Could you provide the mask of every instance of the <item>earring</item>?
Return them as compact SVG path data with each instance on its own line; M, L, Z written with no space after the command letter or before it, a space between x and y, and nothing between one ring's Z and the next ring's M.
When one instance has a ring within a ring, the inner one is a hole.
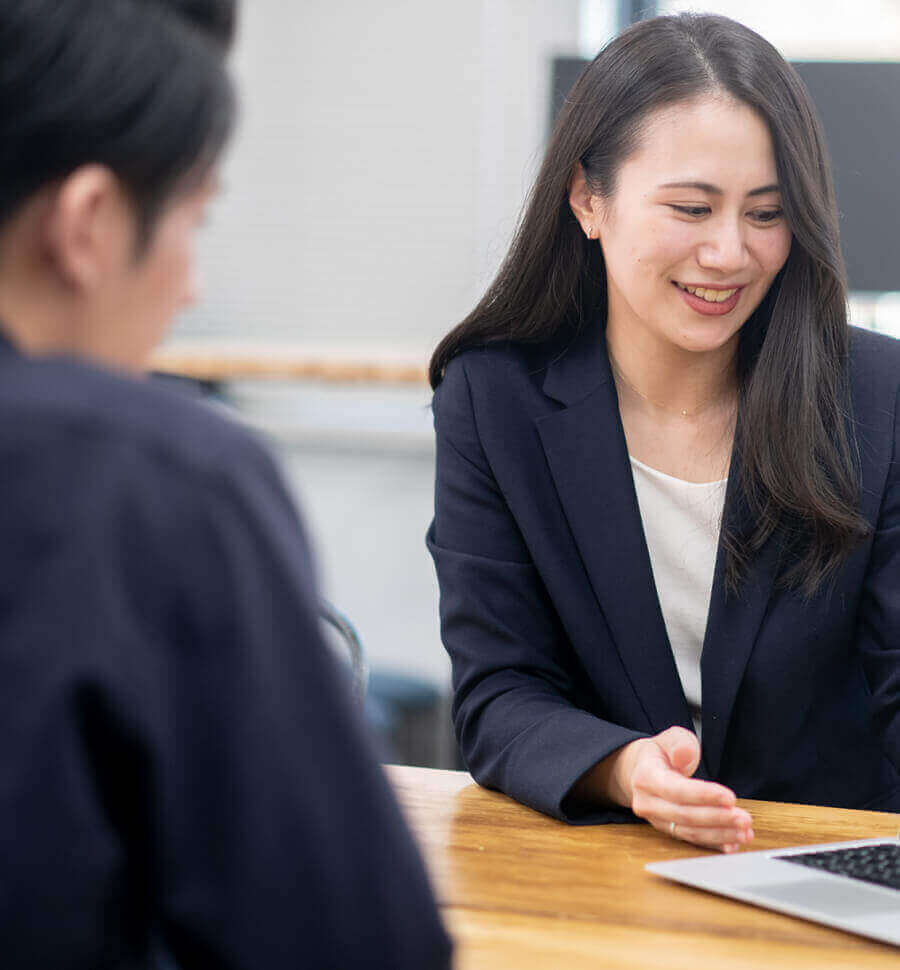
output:
M593 240L593 233L594 229L592 225L588 225L586 232L588 240Z

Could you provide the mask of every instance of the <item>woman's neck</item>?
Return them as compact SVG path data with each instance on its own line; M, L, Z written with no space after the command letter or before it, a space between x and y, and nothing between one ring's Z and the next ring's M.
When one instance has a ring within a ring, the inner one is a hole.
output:
M737 335L725 345L712 351L700 352L689 351L635 328L618 328L612 322L607 327L606 337L610 363L620 392L632 396L634 405L644 411L691 417L709 410L733 406L737 391Z

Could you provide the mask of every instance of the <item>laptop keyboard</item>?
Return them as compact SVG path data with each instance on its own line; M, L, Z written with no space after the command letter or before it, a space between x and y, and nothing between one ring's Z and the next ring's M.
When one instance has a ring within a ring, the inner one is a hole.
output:
M900 842L797 854L774 856L781 860L857 879L878 885L900 890Z

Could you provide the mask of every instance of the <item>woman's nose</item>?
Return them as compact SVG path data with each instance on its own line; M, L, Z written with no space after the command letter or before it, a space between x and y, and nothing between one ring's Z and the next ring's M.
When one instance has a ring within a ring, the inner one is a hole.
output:
M697 256L699 265L705 268L715 269L723 273L732 273L745 268L748 258L748 251L741 226L722 222L715 228L699 247Z

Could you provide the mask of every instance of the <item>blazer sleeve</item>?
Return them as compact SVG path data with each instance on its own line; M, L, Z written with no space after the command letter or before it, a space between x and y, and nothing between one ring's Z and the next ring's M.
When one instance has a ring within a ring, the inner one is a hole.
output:
M884 494L877 522L859 614L858 644L872 696L875 720L884 740L885 750L895 767L900 771L900 389L894 411L893 448Z
M604 720L577 706L578 694L583 691L561 623L482 447L464 360L458 358L449 365L433 399L436 437L436 479L435 518L426 537L439 580L442 638L452 660L454 725L463 756L474 778L485 787L498 789L530 807L565 821L578 824L635 820L630 810L576 806L567 797L574 783L593 765L628 742L645 735Z

